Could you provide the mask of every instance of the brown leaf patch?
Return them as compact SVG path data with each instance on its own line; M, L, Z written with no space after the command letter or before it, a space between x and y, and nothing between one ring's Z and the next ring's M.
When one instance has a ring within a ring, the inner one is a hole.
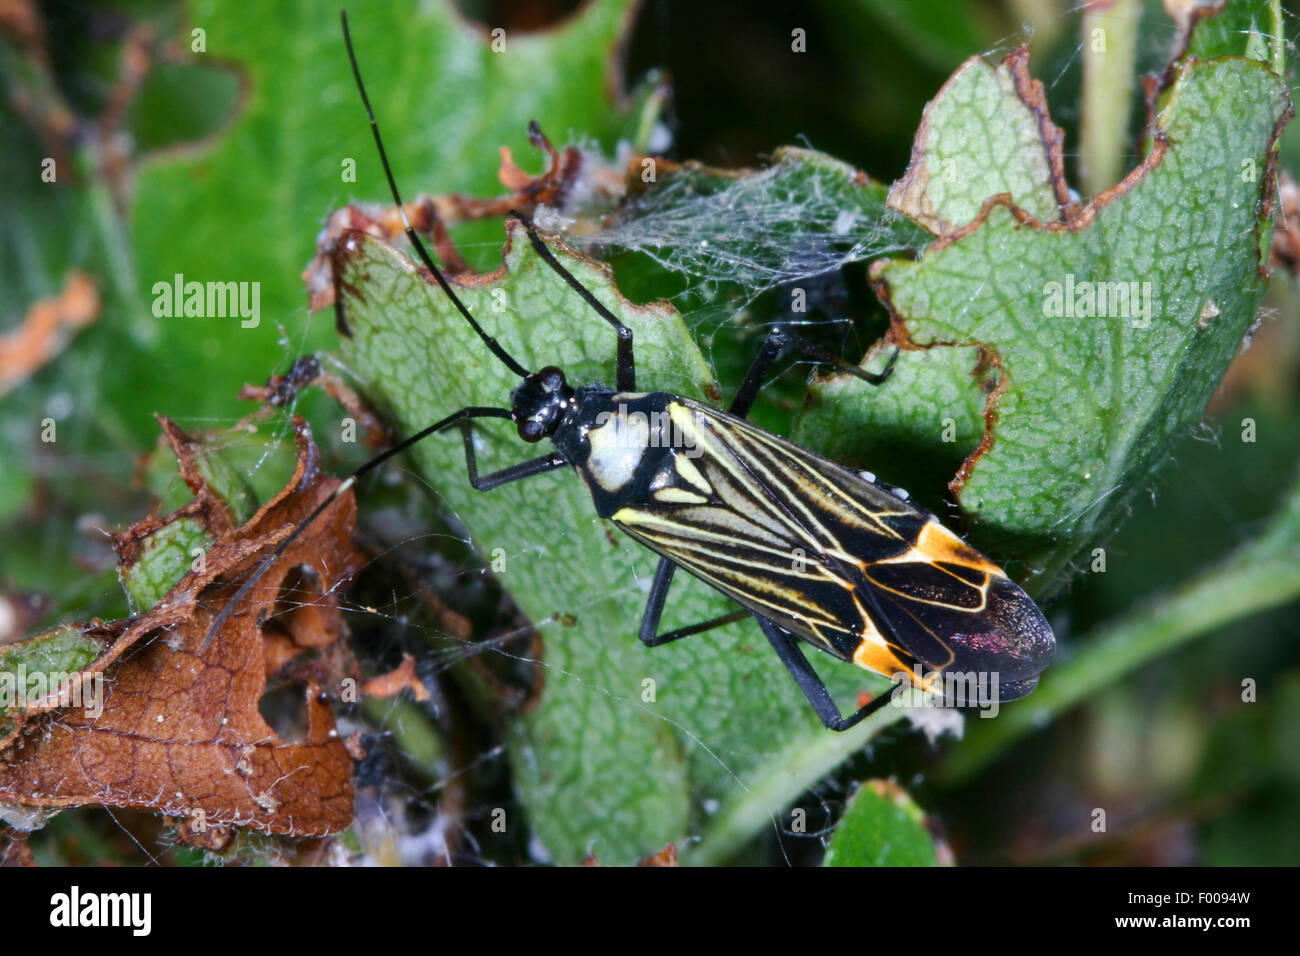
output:
M32 867L36 865L27 842L27 836L25 832L6 827L0 826L0 867Z
M658 852L642 859L635 865L639 867L678 867L678 857L675 844L669 842Z
M353 572L352 532L356 506L350 491L340 496L272 565L205 650L199 649L210 622L247 574L339 485L321 472L308 425L295 416L296 469L285 487L243 526L234 526L228 510L198 473L194 440L165 418L161 424L178 457L182 477L196 498L166 518L146 518L119 535L114 543L126 568L143 559L145 541L162 527L186 517L199 521L213 540L199 571L191 568L152 609L130 619L97 626L110 637L103 654L60 688L18 713L18 728L0 743L0 802L30 807L68 807L88 804L149 809L183 821L180 836L216 847L224 842L223 829L237 826L296 836L330 834L349 825L352 808L352 761L336 731L329 702L316 679L303 678L304 730L302 741L282 741L258 710L268 677L309 647L333 643L340 632L336 591ZM59 707L69 699L90 701L93 706ZM91 693L76 696L78 690L98 687L100 708Z
M285 375L271 375L264 386L245 384L238 395L242 399L261 402L273 408L291 407L301 389L314 384L335 400L362 430L366 447L379 448L389 443L391 437L382 421L341 377L323 368L316 356L304 356L295 360Z
M461 275L471 271L451 242L447 229L457 223L503 216L514 208L530 214L540 205L562 209L566 198L588 161L575 146L558 152L534 123L529 126L529 140L546 158L546 169L537 176L530 176L515 165L508 149L501 149L498 178L509 193L495 198L482 199L453 194L434 197L422 194L402 207L414 230L432 240L433 250L449 275ZM359 206L349 204L331 214L316 241L316 253L303 274L312 312L332 306L337 298L336 251L342 238L350 232L363 232L391 243L405 234L397 207Z
M99 315L100 303L97 289L92 279L84 273L75 270L67 275L63 289L59 294L32 304L18 327L0 338L0 395L7 393L60 353L77 331L94 320Z
M1282 171L1278 178L1278 216L1269 251L1269 269L1285 269L1292 277L1300 277L1300 188L1286 171Z
M368 679L361 687L361 692L364 696L382 698L394 697L403 690L410 689L416 701L424 701L429 699L430 695L427 689L416 674L414 657L405 653L400 665L388 673Z

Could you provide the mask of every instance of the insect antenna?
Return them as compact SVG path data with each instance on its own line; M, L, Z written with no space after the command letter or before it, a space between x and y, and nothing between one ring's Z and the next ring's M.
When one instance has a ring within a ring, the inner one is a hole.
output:
M470 407L461 410L419 431L364 463L341 482L332 493L292 530L273 552L263 558L212 620L199 647L200 652L205 650L243 599L315 520L363 476L428 436L462 420L477 418L511 418L508 410L489 407ZM531 373L510 355L493 337L487 334L455 292L443 273L433 261L419 236L409 222L386 153L376 119L363 83L350 35L346 11L340 12L343 36L353 76L368 119L389 189L405 231L419 258L482 342L514 374L526 379Z
M421 261L434 277L444 292L491 352L513 373L525 379L531 373L518 362L492 337L488 335L456 294L440 269L436 266L417 233L410 224L388 161L377 122L365 89L350 36L346 12L341 9L340 14L343 34L351 69L367 116L388 185L406 234L413 245Z

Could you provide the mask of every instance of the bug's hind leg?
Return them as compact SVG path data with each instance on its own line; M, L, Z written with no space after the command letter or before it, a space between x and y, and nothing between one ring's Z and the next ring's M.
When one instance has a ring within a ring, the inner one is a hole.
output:
M699 623L660 634L657 633L666 598L677 566L668 559L662 558L657 568L639 630L639 638L646 647L654 647L707 631L745 618L750 612L743 609L703 621Z
M794 637L770 620L756 616L759 624L772 646L826 728L839 732L847 730L887 704L892 698L891 693L883 693L849 716L843 717L825 685L809 663Z
M476 454L473 445L473 429L471 420L465 419L460 424L464 446L467 472L471 486L480 491L486 491L504 484L552 471L567 464L567 460L557 453L548 454L480 476L478 472Z
M767 373L780 354L787 349L793 349L808 357L837 368L875 385L882 384L892 373L900 351L896 348L881 373L871 372L844 360L821 348L798 337L782 326L777 326L770 332L756 355L729 408L730 413L742 418L746 416L761 388Z

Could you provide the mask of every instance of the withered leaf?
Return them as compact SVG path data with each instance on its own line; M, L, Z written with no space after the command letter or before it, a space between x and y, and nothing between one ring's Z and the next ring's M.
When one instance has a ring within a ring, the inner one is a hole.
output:
M168 420L160 420L194 500L165 518L145 518L115 540L124 576L137 566L156 532L180 521L197 521L213 543L152 608L127 620L85 626L84 632L108 637L103 653L53 691L11 714L17 725L0 742L0 802L32 809L95 805L149 809L182 821L181 838L216 846L209 831L239 826L295 836L335 833L350 824L352 808L352 761L335 728L330 705L317 679L304 679L305 731L302 741L282 741L258 710L268 677L307 648L330 645L341 628L335 592L354 570L351 542L356 506L351 492L342 495L285 552L231 614L221 633L202 651L198 650L211 620L249 572L337 487L338 481L321 473L308 425L295 416L296 468L284 488L240 527L194 465L197 443Z
M0 867L22 867L35 866L35 862L27 842L25 833L0 825Z
M503 216L514 208L533 214L539 206L562 207L574 181L583 173L594 179L600 188L621 195L622 181L606 169L592 168L596 160L572 146L558 152L534 122L529 128L529 141L546 159L544 172L534 177L517 167L508 148L501 148L498 178L508 194L484 200L455 194L434 197L422 194L403 208L413 228L433 240L434 250L448 273L456 275L471 271L453 244L447 230L458 223ZM360 231L387 241L397 241L405 230L397 209L349 205L334 211L317 237L316 253L302 275L309 297L309 309L314 312L336 303L336 270L334 259L339 242L347 233Z
M678 867L678 857L675 843L668 843L659 851L638 861L637 867Z
M56 296L32 303L19 327L0 337L0 395L7 393L60 353L76 331L93 321L99 315L100 303L98 291L92 279L84 273L74 270L65 279L63 290Z
M361 687L361 692L365 697L390 698L409 688L416 702L428 700L430 696L428 690L418 676L415 669L415 660L410 654L404 654L401 663L391 671L368 679Z

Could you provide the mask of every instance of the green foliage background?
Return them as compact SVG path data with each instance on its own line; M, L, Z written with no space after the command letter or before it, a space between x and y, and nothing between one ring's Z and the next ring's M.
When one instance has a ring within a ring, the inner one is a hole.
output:
M1073 458L1027 455L963 503L967 530L998 559L1054 566L1040 598L1098 541L1107 547L1106 574L1083 573L1048 611L1063 651L1034 697L936 747L879 719L841 737L821 731L751 625L647 652L633 639L644 580L654 564L634 548L608 544L571 476L561 475L475 497L464 485L456 440L425 444L407 486L369 488L363 530L378 541L436 554L440 594L512 656L518 620L496 603L498 589L477 568L502 546L512 567L496 577L540 631L546 665L540 707L514 714L482 674L451 666L463 653L411 600L352 616L357 646L378 669L401 648L433 663L444 706L371 705L356 717L390 760L376 787L384 795L418 792L409 825L446 810L446 780L467 780L459 823L481 859L630 862L675 840L690 862L818 861L821 843L791 827L790 808L809 809L808 833L840 820L855 781L894 774L947 833L960 862L1295 863L1296 758L1285 749L1297 696L1296 571L1299 502L1289 490L1298 458L1296 285L1283 274L1264 285L1243 274L1241 244L1253 212L1196 192L1198 180L1176 171L1237 162L1216 152L1272 128L1263 66L1240 58L1215 68L1231 76L1183 91L1189 142L1206 146L1115 213L1114 242L1047 245L1006 222L1004 237L889 267L896 308L919 316L963 314L980 293L955 281L1012 258L1048 274L1079 261L1132 261L1201 229L1205 260L1187 265L1193 284L1210 274L1244 327L1261 293L1267 320L1205 425L1191 434L1176 414L1158 434L1092 437L1087 380L1072 401L1047 368L1010 423L1035 437L1069 437ZM156 464L142 486L137 459L155 445L155 412L196 430L229 424L250 408L234 398L243 381L259 382L305 351L338 349L331 316L307 316L300 276L326 214L351 199L382 200L384 189L331 8L300 2L100 5L94 12L44 7L51 58L45 70L5 38L5 85L64 106L90 131L119 71L123 29L145 23L163 51L123 117L130 173L114 186L97 167L100 146L87 134L70 151L56 187L36 177L48 148L5 97L0 129L0 321L12 328L32 302L57 292L69 267L94 276L105 300L99 321L0 404L0 587L47 596L46 623L123 615L128 605L99 528L122 527L177 493ZM821 0L796 23L776 6L635 11L627 0L590 4L557 27L531 35L509 30L509 55L493 54L479 28L442 3L359 4L349 13L372 99L406 193L497 194L497 147L510 146L517 161L535 170L524 131L536 117L558 143L581 136L609 152L644 138L654 85L637 83L652 65L668 68L675 89L676 158L755 166L777 147L805 137L886 183L902 173L923 106L966 57L991 50L1025 18L1037 22L1030 72L1048 83L1053 118L1079 143L1079 16L1047 0L962 5L916 0ZM913 352L875 401L841 380L818 382L811 405L802 368L786 373L756 417L905 486L943 514L944 486L962 456L926 437L936 411L953 410L961 454L980 434L970 348ZM340 364L406 432L468 402L494 402L506 383L436 298L383 247L367 247L367 299ZM782 312L775 294L750 302L720 276L716 290L623 254L614 260L617 289L638 303L669 295L686 320L621 306L638 327L643 382L696 396L737 384L762 327ZM524 317L500 334L533 364L555 360L582 376L609 378L607 332L515 242L504 283ZM940 859L919 812L860 789L836 839L833 863ZM186 278L259 281L263 323L247 331L236 320L155 318L151 288L181 272ZM32 839L45 861L143 861L115 824L93 810L64 813ZM1170 402L1169 367L1180 340L1134 372L1143 400L1197 412L1235 341L1230 331L1177 375L1191 383ZM820 318L850 316L827 331L856 360L885 326L860 264ZM1269 32L1273 14L1267 3L1233 3L1224 24L1196 36L1203 56L1256 54L1250 28ZM1136 73L1162 69L1173 35L1159 3L1146 4L1135 33ZM1023 324L978 327L1011 356L1089 355L1093 345L1026 340ZM336 441L338 410L309 394L299 405L343 473L364 450ZM457 229L453 236L475 266L493 268L503 236L499 221ZM881 685L851 669L821 668L842 702ZM401 579L381 562L360 581L358 604L393 594ZM1123 504L1103 520L1061 521L1112 484ZM689 584L675 598L674 619L704 617L718 600ZM189 863L194 855L162 848L156 823L127 816L153 853ZM503 805L526 825L493 842L486 808ZM521 455L504 431L487 431L490 465ZM1105 460L1091 484L1062 484L1060 476L1079 462ZM230 446L230 457L251 472L264 438ZM788 38L794 25L808 29L809 54L792 61ZM911 331L941 342L971 333L922 323ZM1006 178L1017 199L1037 186L1033 168ZM1259 681L1259 704L1240 705L1240 681ZM1089 832L1092 808L1105 806L1111 832ZM360 822L349 844L373 853L373 835ZM52 445L39 441L39 421L53 416L59 431ZM469 297L478 315L494 315L489 289ZM1137 143L1138 104L1108 104L1135 117L1125 143ZM613 302L610 281L594 270L582 276ZM1294 130L1283 137L1281 165L1293 169ZM252 482L273 488L281 455ZM190 53L191 30L205 30L206 53ZM1242 419L1256 421L1258 441L1240 442ZM641 702L642 678L659 688L653 705ZM621 74L614 53L634 23ZM344 159L357 161L357 182L339 177ZM999 191L979 180L965 202Z

